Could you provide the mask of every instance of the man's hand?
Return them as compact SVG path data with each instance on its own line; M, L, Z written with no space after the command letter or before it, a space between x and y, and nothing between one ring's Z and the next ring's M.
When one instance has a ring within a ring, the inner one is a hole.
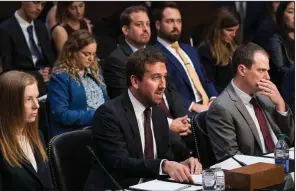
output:
M193 174L200 174L202 171L202 166L199 162L198 159L191 157L186 160L180 163L183 164L189 168L190 169L190 173Z
M207 106L201 104L195 103L194 103L191 108L191 111L194 112L200 113L204 111L207 111L209 108L208 104Z
M210 100L207 106L208 106L208 109L210 107L213 102L216 98L214 98Z
M165 163L165 165L163 169L163 172L168 174L170 177L179 182L192 183L193 183L193 180L190 174L189 169L188 167L180 163L174 162L175 161L170 161L166 160Z
M276 106L276 110L279 112L286 112L285 103L278 90L276 86L269 80L262 79L259 83L258 81L258 87L262 90L259 93L268 97Z
M188 123L187 118L189 116L185 115L184 117L177 118L173 120L170 126L170 129L175 132L179 134L181 136L185 136L189 134L187 133L191 133L190 127L192 126Z
M39 73L42 75L44 82L48 82L50 79L50 67L45 67L41 69L40 68Z

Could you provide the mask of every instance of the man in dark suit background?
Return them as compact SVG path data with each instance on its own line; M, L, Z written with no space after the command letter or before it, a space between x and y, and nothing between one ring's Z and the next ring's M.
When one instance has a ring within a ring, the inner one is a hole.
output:
M94 149L102 163L115 179L124 187L126 187L142 182L142 178L156 178L163 174L167 174L176 180L182 182L192 182L190 173L201 173L201 166L197 159L192 157L188 158L188 155L180 156L180 153L176 153L172 145L170 140L168 124L165 114L157 105L161 102L166 86L166 79L167 75L166 64L166 60L162 53L151 47L138 50L129 57L127 63L126 73L128 81L128 90L120 96L107 102L98 108L94 117L93 129ZM103 189L112 187L111 181L101 171L100 167L96 161L94 161L84 190L92 190ZM184 162L175 162L175 160Z
M12 17L0 24L0 54L2 58L2 63L3 71L15 70L19 70L31 73L36 77L39 83L38 83L40 95L44 95L47 91L44 82L48 81L50 77L50 70L55 60L47 30L43 22L36 20L36 19L44 8L46 2L21 2L21 6Z
M126 67L126 62L128 58L131 54L139 49L146 47L150 39L150 21L147 12L146 8L138 5L137 5L126 8L121 15L120 20L121 22L122 32L124 35L125 39L109 56L106 60L105 64L104 73L104 79L107 86L108 95L112 98L118 97L127 90ZM165 110L170 116L168 119L171 130L176 132L183 136L185 136L192 132L189 130L190 125L187 121L187 114L194 115L186 111L183 101L182 97L176 89L174 85L169 82L165 91L164 98ZM192 138L186 139L191 148L193 144ZM164 106L162 104L162 109Z
M268 73L269 67L269 60L268 55L264 49L252 42L238 48L235 52L233 56L232 62L235 76L231 82L223 92L218 97L211 106L207 114L206 122L208 132L210 137L215 140L232 155L238 154L253 155L261 155L266 153L273 152L278 139L277 137L282 133L286 135L286 140L289 145L292 145L294 141L294 123L291 110L285 103L276 86L271 81ZM217 160L222 160L229 156L224 152L213 142L212 147Z
M182 28L182 21L180 12L176 4L171 2L165 2L161 8L157 8L153 13L156 28L158 33L157 42L155 46L161 50L166 56L168 60L167 70L172 77L174 83L179 91L183 96L186 107L189 111L200 113L207 110L214 99L218 94L212 82L207 79L203 70L197 51L189 45L178 43Z

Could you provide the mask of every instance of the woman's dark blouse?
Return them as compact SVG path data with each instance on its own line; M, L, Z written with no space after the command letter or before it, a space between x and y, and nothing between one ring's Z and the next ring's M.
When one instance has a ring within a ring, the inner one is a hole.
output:
M233 77L233 74L232 67L231 63L224 66L216 65L216 62L212 55L209 43L205 41L204 41L199 45L198 50L201 62L208 78L214 83L216 89L219 94L225 89L230 82Z

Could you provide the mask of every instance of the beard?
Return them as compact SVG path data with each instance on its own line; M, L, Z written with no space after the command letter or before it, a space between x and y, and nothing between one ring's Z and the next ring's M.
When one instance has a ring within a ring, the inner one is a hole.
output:
M178 32L178 29L175 29L168 33L169 32L166 32L162 29L160 29L159 32L159 37L171 43L173 43L179 40L181 34L179 30ZM175 33L176 32L178 33Z

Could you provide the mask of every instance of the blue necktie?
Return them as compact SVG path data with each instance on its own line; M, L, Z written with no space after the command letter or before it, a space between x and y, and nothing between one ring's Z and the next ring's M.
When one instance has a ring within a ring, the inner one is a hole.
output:
M33 27L31 24L28 28L27 26L27 31L29 35L29 41L31 45L31 51L32 55L36 56L37 58L36 66L37 68L41 68L43 66L37 66L41 59L42 60L43 60L43 56L41 52L40 52L36 43L33 37Z

